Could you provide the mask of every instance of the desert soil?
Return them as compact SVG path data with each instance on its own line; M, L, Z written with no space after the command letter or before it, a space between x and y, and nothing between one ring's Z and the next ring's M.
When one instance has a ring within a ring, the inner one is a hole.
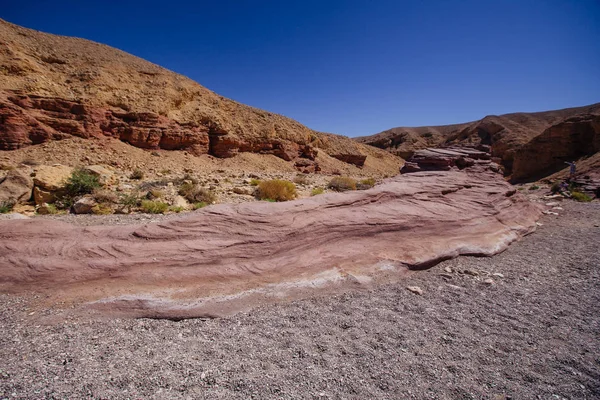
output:
M412 272L404 281L278 305L269 305L226 318L209 320L196 319L180 321L137 319L88 320L73 316L50 324L41 322L57 311L32 312L29 299L0 295L0 398L38 399L55 398L135 399L325 398L340 399L392 398L473 399L585 399L600 398L600 202L582 203L564 201L558 215L545 215L537 231L493 258L460 257L440 264L428 270ZM422 296L410 292L406 286L419 286L423 291Z

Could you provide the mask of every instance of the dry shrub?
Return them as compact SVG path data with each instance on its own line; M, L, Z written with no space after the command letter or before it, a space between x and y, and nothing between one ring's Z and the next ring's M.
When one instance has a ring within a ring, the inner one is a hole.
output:
M144 172L140 169L135 169L130 176L130 179L136 180L140 180L143 179L144 175Z
M294 178L293 182L296 184L307 185L311 184L310 183L310 180L308 175L306 174L297 174Z
M289 181L275 179L277 180L263 181L259 183L257 192L258 196L261 200L265 200L284 201L293 200L297 196L296 189L294 183Z
M328 185L330 189L341 192L351 190L356 190L357 184L356 180L348 177L334 177Z
M315 196L324 193L324 188L320 187L318 187L311 190L311 196Z
M216 201L216 197L215 193L207 189L201 187L192 183L185 183L180 186L178 193L191 203L204 203L211 204Z
M92 207L92 213L96 215L105 215L112 214L113 211L111 206L109 204L101 203Z
M141 208L144 212L154 214L161 214L168 210L169 206L167 203L162 202L158 201L144 200L141 203Z

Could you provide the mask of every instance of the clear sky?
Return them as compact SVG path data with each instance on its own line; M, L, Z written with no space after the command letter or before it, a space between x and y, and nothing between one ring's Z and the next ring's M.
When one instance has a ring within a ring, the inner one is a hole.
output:
M542 111L600 102L600 0L441 0L437 1L365 0L308 0L116 1L73 1L1 1L0 18L31 28L57 34L81 37L111 45L185 75L220 94L246 104L289 116L316 130L355 136L375 133L392 127L458 123L481 118L486 115L522 111Z

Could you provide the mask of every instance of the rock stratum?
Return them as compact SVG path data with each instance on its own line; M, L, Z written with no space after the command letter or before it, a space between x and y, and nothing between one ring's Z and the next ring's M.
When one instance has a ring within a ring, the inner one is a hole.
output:
M319 171L314 159L318 152L362 168L368 156L384 163L397 164L397 159L341 136L316 132L289 118L244 105L220 96L187 78L144 60L108 46L81 39L48 34L20 27L0 19L0 150L13 150L50 141L79 137L84 138L111 137L143 149L185 150L195 155L207 154L221 158L232 157L241 152L271 154L288 161L295 161L300 170L310 172Z
M391 178L370 190L329 194L283 203L264 202L215 205L177 219L140 226L104 226L82 227L51 220L0 220L0 289L7 293L36 293L49 303L129 316L176 319L227 314L263 302L276 301L317 288L367 282L385 274L397 275L410 269L425 269L440 261L462 255L490 256L506 249L509 244L534 230L541 211L486 166L477 164L460 170L417 172Z
M553 111L530 113L516 113L497 116L487 116L481 120L455 125L410 128L402 127L395 128L370 136L355 138L359 142L389 151L406 159L414 155L415 151L433 147L470 146L474 147L481 146L491 150L492 157L503 166L506 175L516 181L534 179L551 174L565 167L564 162L591 156L600 151L600 103L587 106Z

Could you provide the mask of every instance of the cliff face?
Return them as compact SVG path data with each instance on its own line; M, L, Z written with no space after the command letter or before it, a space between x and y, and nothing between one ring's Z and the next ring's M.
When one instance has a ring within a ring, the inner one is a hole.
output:
M431 127L405 128L394 128L375 135L357 138L358 142L371 145L386 150L408 159L415 151L431 147L470 146L474 147L489 146L492 156L503 165L506 174L517 180L533 178L540 174L550 173L564 165L564 161L569 161L593 154L599 150L598 142L600 133L598 121L600 117L600 103L589 106L537 113L519 113L496 116L488 116L478 121L454 125Z
M369 155L391 162L398 163L393 157L364 146L344 137L316 132L289 118L240 104L220 96L189 79L119 50L86 40L43 33L20 27L0 20L0 150L12 150L53 140L59 140L74 136L86 138L102 135L116 138L141 148L175 150L184 149L194 154L209 154L219 157L233 157L239 152L273 154L286 160L301 158L312 160L318 151L361 167Z

